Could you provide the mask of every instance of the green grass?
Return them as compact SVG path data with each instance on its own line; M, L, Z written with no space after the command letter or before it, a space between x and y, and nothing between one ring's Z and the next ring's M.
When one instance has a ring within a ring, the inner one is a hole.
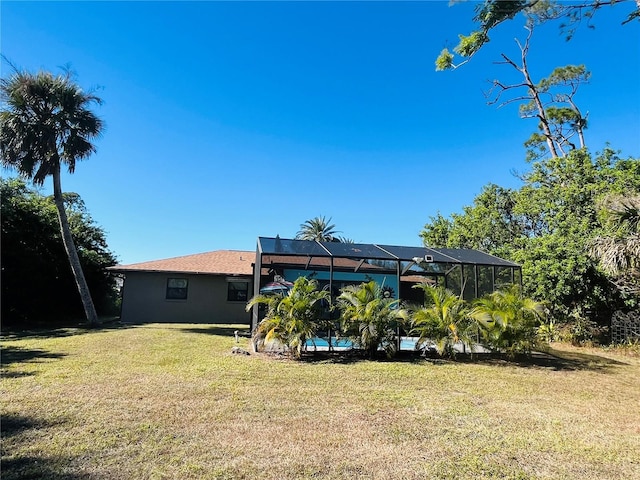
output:
M640 478L640 359L615 352L555 345L551 357L516 363L493 358L454 362L418 359L379 362L318 358L297 362L280 357L232 355L234 325L165 325L157 324L92 330L68 329L2 335L2 478L97 479L346 479L489 479L605 479Z

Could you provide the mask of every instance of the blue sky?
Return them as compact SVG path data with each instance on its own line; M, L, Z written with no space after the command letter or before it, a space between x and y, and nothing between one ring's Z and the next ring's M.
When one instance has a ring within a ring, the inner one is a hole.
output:
M109 246L124 264L221 249L254 250L257 236L294 237L303 221L321 215L331 218L343 235L358 242L400 245L420 245L419 232L432 215L461 212L489 181L507 187L520 186L512 171L527 171L523 143L535 129L535 121L519 119L516 105L499 108L487 105L483 92L492 78L515 79L508 67L496 65L501 51L518 58L515 38L525 34L520 20L504 24L492 36L492 42L468 64L452 72L435 72L434 60L442 48L456 45L458 33L471 32L474 1L450 6L447 1L408 2L0 2L2 54L22 69L59 71L57 67L70 64L83 88L96 88L105 103L95 110L107 124L96 153L63 178L63 189L80 193L95 221L105 229ZM590 113L586 141L592 151L601 151L607 141L625 157L640 157L640 23L620 26L634 2L600 10L594 20L595 29L579 28L571 42L565 42L556 24L535 30L528 62L536 80L548 75L556 66L584 63L592 73L591 84L583 86L576 98L581 108ZM2 76L10 71L3 61Z

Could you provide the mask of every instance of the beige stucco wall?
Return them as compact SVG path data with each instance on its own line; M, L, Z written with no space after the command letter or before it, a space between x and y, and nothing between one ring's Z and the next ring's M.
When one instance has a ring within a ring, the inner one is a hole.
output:
M142 272L126 272L123 290L121 320L127 323L151 323L155 322L172 323L227 323L250 324L250 314L245 311L246 302L227 302L227 277L223 276ZM185 278L189 279L188 290L188 296L186 300L166 300L167 278ZM251 277L247 277L249 288L248 298L252 297L252 282Z

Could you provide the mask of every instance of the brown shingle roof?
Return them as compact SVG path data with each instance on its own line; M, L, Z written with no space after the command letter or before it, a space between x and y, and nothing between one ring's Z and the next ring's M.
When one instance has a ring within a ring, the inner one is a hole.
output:
M220 250L209 252L166 259L125 265L118 265L109 269L118 272L127 272L138 271L213 274L230 275L253 275L253 269L252 265L255 261L255 252L247 251Z

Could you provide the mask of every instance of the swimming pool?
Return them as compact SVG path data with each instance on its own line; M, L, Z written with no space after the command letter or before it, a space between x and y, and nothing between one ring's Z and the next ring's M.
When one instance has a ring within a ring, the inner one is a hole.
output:
M316 338L307 340L306 345L308 350L313 350L314 346L319 350L324 350L329 348L329 341L325 338ZM350 340L344 339L331 338L331 347L340 350L347 350L353 348L353 344ZM412 351L416 349L417 338L413 337L401 337L400 350L405 351Z

